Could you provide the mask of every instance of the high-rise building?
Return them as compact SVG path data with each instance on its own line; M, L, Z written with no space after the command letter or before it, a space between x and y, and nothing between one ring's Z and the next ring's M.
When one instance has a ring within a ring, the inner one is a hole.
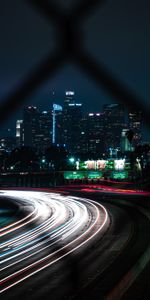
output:
M74 104L75 102L75 92L73 91L66 91L65 94L64 104L64 108L69 106L67 105L69 104Z
M37 128L37 132L35 133L34 142L36 146L37 149L43 152L52 144L52 112L50 111L43 111L39 113L39 120L38 122L39 124Z
M134 147L141 143L142 141L142 126L143 124L142 119L143 115L142 117L142 111L141 111L134 109L135 110L130 110L128 114L129 129L131 129L132 130L134 134L132 142L133 147Z
M18 147L22 146L21 135L22 137L21 131L22 133L22 128L23 120L17 120L16 123L16 146Z
M88 152L99 155L103 153L104 151L104 130L103 117L103 113L99 113L88 113L87 119L87 123L86 127L87 127L86 131L88 150Z
M33 106L29 106L24 108L23 115L23 121L21 133L21 142L22 146L29 146L35 148L39 151L43 151L51 145L52 141L52 113L51 111L47 111L39 112L38 108Z
M81 128L79 137L80 147L80 152L84 154L88 153L88 116L87 114L83 116L81 120Z
M25 107L23 111L23 117L22 134L22 145L25 146L36 147L35 143L35 136L38 131L39 127L39 112L37 108L38 107L32 106L27 106L29 107Z
M103 106L103 110L104 116L103 114L104 122L104 129L105 135L104 137L105 151L109 151L109 149L116 149L120 147L121 133L123 128L125 128L125 110L123 105L119 104L108 104Z
M0 138L0 151L2 151L11 152L16 146L16 138L14 137L6 136L8 137L4 137Z
M52 144L57 145L61 145L63 144L63 140L62 133L63 135L62 122L62 106L61 106L57 104L53 104L52 117Z
M132 150L131 144L130 143L127 137L127 133L129 129L125 128L126 129L122 129L121 138L120 148L121 152L127 152Z
M74 96L74 92L72 91L66 91L64 103L63 118L63 139L64 143L69 151L73 153L80 152L80 138L79 140L81 129L82 109L82 103L76 102Z

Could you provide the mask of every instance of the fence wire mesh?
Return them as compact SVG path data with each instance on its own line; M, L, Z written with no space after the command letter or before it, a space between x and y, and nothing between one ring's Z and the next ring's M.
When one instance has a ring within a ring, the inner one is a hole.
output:
M83 42L84 38L83 37L82 23L86 21L87 17L94 12L97 7L100 9L103 4L107 0L83 0L76 3L70 10L66 10L60 5L52 1L44 0L25 0L28 4L41 14L43 18L47 19L55 28L56 47L52 53L51 53L32 70L31 70L23 81L19 83L17 87L2 99L0 106L0 125L14 112L20 107L31 93L39 88L47 79L51 79L58 70L68 62L72 62L80 67L83 72L84 72L113 98L127 107L132 109L135 108L143 111L145 125L150 125L149 112L149 108L140 97L128 88L120 81L104 66L102 62L99 62L89 54Z

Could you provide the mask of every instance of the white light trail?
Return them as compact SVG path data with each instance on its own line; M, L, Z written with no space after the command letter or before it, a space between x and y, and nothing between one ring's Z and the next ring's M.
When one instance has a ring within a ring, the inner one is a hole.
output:
M2 191L4 196L8 196L17 200L22 207L25 204L33 210L28 214L29 220L25 217L6 228L6 231L3 230L3 242L0 246L1 268L1 293L30 277L61 259L72 252L78 249L87 243L96 235L102 231L109 224L109 218L105 207L96 202L86 199L77 197L65 196L53 193L21 191ZM14 237L12 238L12 232L14 233ZM48 254L46 254L46 249L48 249ZM56 253L59 257L55 258ZM32 225L32 229L30 229L31 223ZM56 244L56 248L52 247ZM63 254L61 253L63 249Z

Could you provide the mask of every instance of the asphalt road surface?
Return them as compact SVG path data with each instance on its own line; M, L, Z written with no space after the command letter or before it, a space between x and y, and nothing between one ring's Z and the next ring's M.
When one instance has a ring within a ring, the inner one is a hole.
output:
M95 188L90 187L90 190L84 188L72 189L63 188L63 193L57 190L57 192L40 191L4 190L0 192L0 198L2 203L6 202L5 210L8 204L9 209L14 206L14 215L3 216L0 229L1 242L0 245L0 262L1 300L10 299L43 299L84 299L150 299L149 295L149 290L145 291L144 289L146 282L144 275L144 269L149 275L149 246L150 212L148 197L142 194L138 195L124 191L124 194L117 191L112 193L106 189L105 191L99 190L95 192ZM136 282L139 282L140 277L140 283L136 290Z

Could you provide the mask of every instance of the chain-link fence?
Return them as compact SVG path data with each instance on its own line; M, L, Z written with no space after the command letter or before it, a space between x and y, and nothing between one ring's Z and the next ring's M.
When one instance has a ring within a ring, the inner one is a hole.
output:
M132 109L133 108L139 109L143 111L145 124L150 125L149 110L140 97L132 92L121 82L119 82L103 64L97 61L91 56L88 53L83 41L84 41L82 27L82 23L86 21L87 16L95 11L96 7L100 7L107 0L84 0L76 1L76 3L71 10L67 11L63 10L59 4L55 3L55 1L41 0L26 0L30 6L31 5L50 22L50 27L53 22L55 28L56 46L53 53L50 52L48 56L39 64L37 65L35 69L31 70L25 80L19 84L15 90L2 99L0 106L0 125L14 112L22 105L32 92L37 90L48 78L52 78L57 71L64 65L69 62L72 62L77 65L94 81L101 87L105 89L108 94L117 101ZM68 271L70 278L70 282L73 283L73 288L75 292L78 287L78 280L80 273L74 257L70 256L64 268L68 267ZM87 290L86 299L88 294L89 290ZM82 293L82 299L84 299L84 295ZM57 251L59 248L59 244L57 246Z
M132 109L136 107L137 111L139 109L143 111L145 125L150 125L149 112L149 107L146 106L140 97L131 91L124 84L114 77L111 72L104 67L102 63L96 61L93 57L89 55L87 50L83 42L84 40L82 26L89 14L92 14L97 7L101 7L105 1L103 0L84 0L76 2L69 11L67 10L63 10L61 5L60 5L54 1L42 0L26 0L27 3L32 6L45 18L50 22L50 27L53 22L55 29L56 47L53 52L48 55L41 63L37 65L35 69L31 70L25 80L19 83L16 89L2 99L0 107L0 124L4 121L15 111L22 105L27 97L48 79L52 78L54 75L65 63L72 62L77 65L94 81L100 86L105 89L108 94L117 101Z

